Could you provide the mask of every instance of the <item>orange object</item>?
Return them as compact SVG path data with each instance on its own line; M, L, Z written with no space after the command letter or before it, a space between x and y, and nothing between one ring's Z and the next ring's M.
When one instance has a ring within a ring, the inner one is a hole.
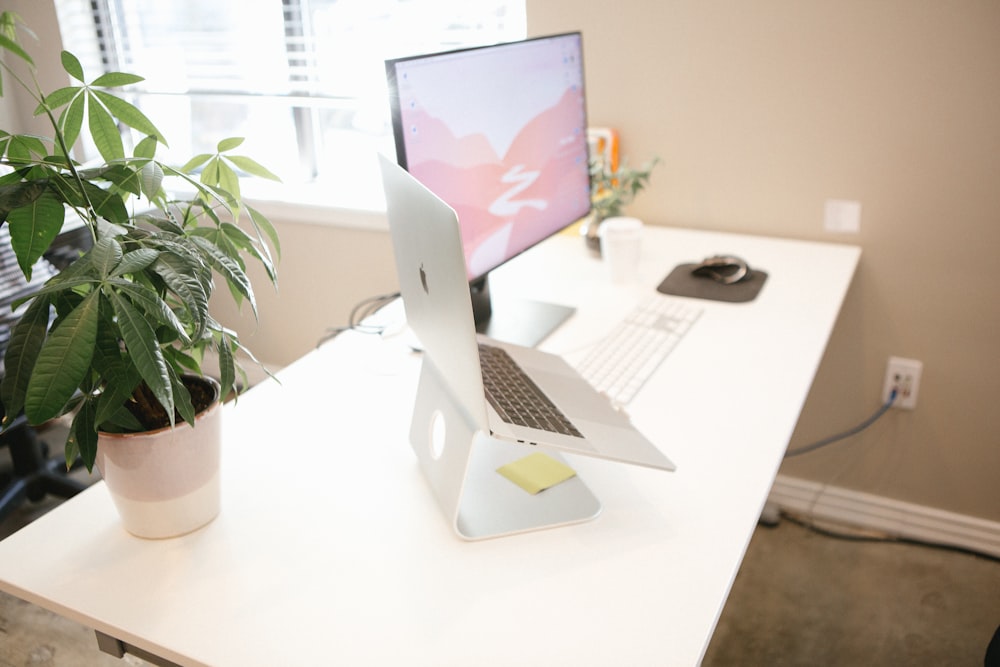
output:
M588 128L588 140L592 160L599 160L607 173L614 173L619 167L619 136L617 130L611 128L597 127Z

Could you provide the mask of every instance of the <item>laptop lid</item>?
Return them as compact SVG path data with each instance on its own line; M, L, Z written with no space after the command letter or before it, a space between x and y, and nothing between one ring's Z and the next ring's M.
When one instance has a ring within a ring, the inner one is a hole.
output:
M456 212L402 168L380 154L380 161L399 281L408 323L424 349L424 363L431 363L468 420L486 433L489 429L469 285L464 279L466 272Z

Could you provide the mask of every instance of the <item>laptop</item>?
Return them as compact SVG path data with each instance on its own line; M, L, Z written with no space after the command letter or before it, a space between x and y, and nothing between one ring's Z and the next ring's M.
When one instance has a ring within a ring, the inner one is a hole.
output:
M476 332L457 212L393 161L380 156L388 219L407 322L423 348L423 363L431 365L449 397L468 422L499 441L537 446L668 471L676 470L671 460L633 426L628 417L613 406L558 355L481 337ZM535 396L529 403L551 402L566 423L549 426L532 424L530 418L506 416L505 391L482 366L481 361L499 357L501 362L513 362L515 373L522 372Z

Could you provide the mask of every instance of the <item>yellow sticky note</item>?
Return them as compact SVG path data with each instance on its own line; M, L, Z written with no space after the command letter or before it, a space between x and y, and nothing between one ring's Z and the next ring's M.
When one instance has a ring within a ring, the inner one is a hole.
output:
M569 479L576 475L575 471L561 462L543 453L539 452L530 455L498 468L497 472L529 493L533 495Z

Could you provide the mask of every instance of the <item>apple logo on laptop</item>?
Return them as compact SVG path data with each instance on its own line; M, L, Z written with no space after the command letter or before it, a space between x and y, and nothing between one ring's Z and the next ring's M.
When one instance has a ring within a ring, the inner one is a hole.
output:
M429 294L429 290L428 286L426 273L422 263L419 268L419 272L420 280L422 286L425 293Z

